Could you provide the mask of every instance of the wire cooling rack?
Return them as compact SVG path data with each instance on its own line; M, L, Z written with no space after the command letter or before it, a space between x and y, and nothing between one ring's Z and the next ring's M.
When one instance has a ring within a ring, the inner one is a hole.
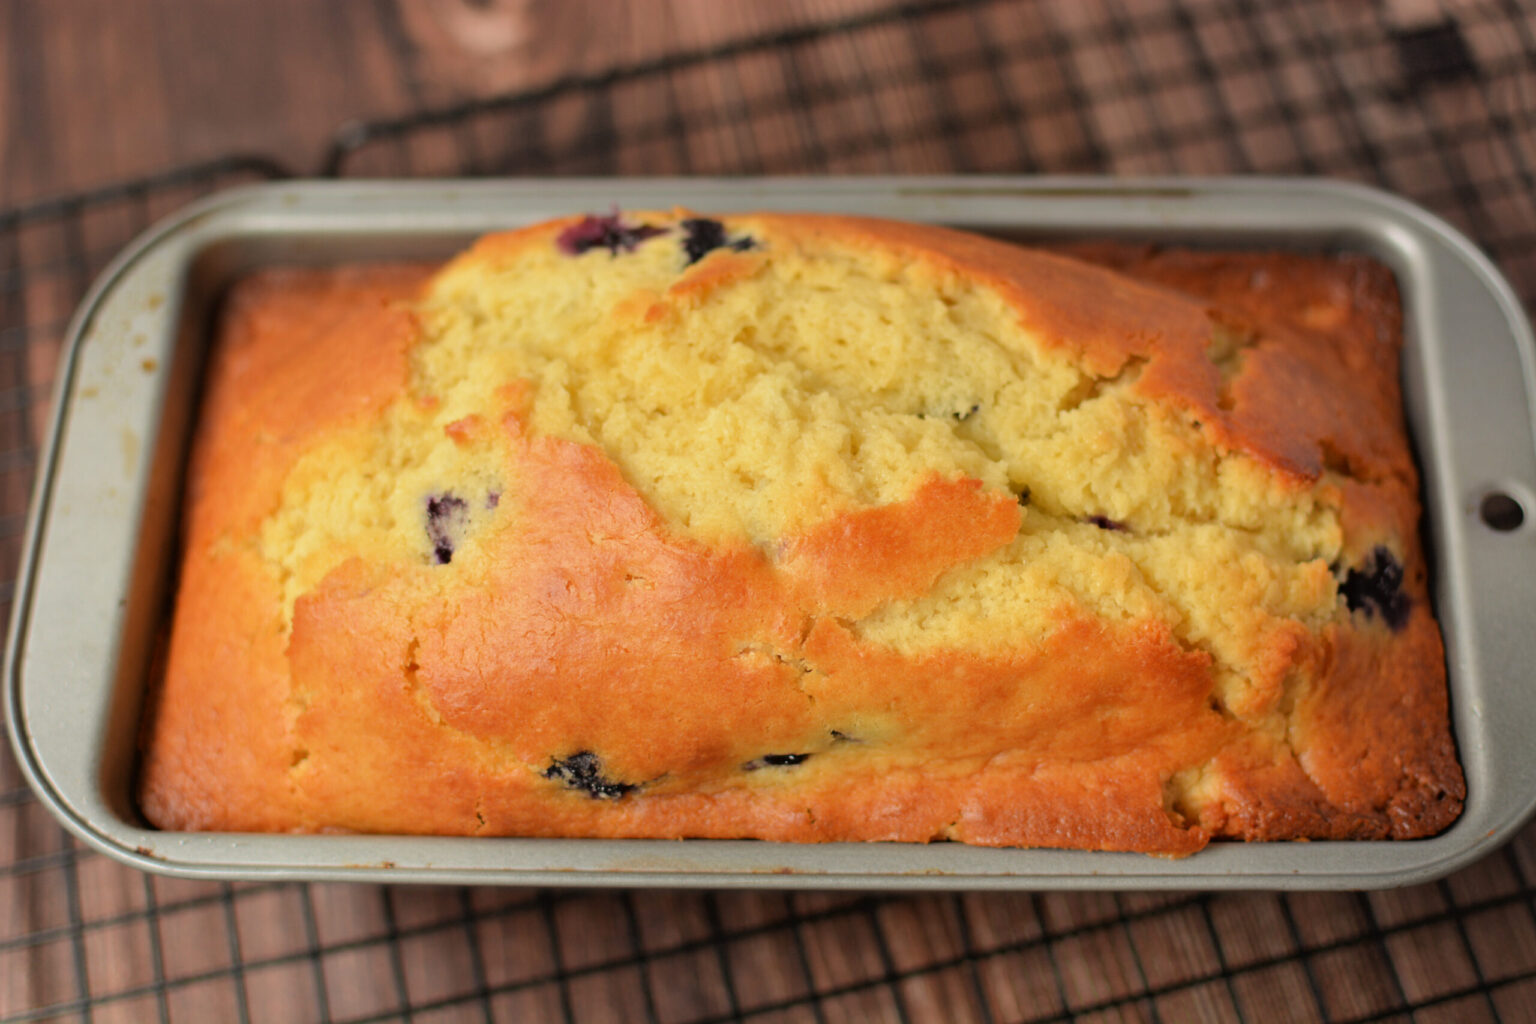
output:
M1377 894L1096 894L904 896L761 892L632 893L193 882L143 876L70 840L31 797L8 753L0 753L0 1021L642 1021L684 1024L719 1021L1536 1021L1536 832L1529 828L1504 850L1439 883ZM731 174L877 172L1296 173L1351 177L1403 193L1455 222L1490 251L1531 309L1536 292L1536 14L1511 0L1472 4L1101 0L1061 4L918 3L395 121L343 126L321 171L334 176L502 174ZM103 263L157 217L222 186L285 174L271 159L235 158L0 215L0 580L14 576L24 511L65 319Z

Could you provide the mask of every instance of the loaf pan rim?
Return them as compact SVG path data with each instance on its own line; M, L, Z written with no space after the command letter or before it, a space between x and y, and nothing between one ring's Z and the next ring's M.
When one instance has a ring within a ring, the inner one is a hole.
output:
M292 182L241 187L203 199L139 236L93 285L69 326L45 456L41 458L6 653L7 728L28 782L74 833L97 849L146 870L192 877L249 878L345 878L376 881L497 882L512 884L942 888L1322 888L1396 885L1438 877L1488 852L1518 829L1536 806L1536 792L1477 836L1465 835L1480 795L1468 767L1472 795L1461 820L1436 838L1394 843L1222 844L1185 861L1160 861L1140 855L912 846L914 852L942 850L946 861L1022 859L1027 870L1005 875L957 873L930 866L884 873L840 869L830 874L790 863L742 868L733 871L597 868L575 870L478 868L433 860L371 855L392 845L414 845L425 853L443 844L474 844L504 864L507 851L611 848L619 863L648 861L653 851L675 849L676 841L267 836L134 832L79 812L79 795L59 789L35 740L22 703L22 671L39 557L62 439L67 434L79 355L91 326L126 277L146 258L177 244L199 251L217 232L200 239L197 232L230 220L251 236L291 231L304 205L339 199L359 205L402 196L431 204L509 195L526 202L534 194L553 202L550 213L597 206L589 200L601 194L635 207L627 196L669 190L707 209L756 208L764 197L806 196L809 188L825 202L872 193L891 203L927 203L928 217L907 212L906 217L954 223L971 200L1144 204L1158 209L1220 197L1302 196L1350 204L1360 214L1385 218L1380 243L1408 257L1438 241L1487 285L1491 302L1509 317L1525 385L1525 416L1531 417L1531 334L1513 292L1483 254L1444 221L1397 197L1363 185L1312 179L922 177L862 179L691 179L522 181ZM1234 854L1266 847L1285 848L1305 861L1334 848L1414 851L1413 857L1377 857L1395 864L1322 873L1292 870L1247 871L1228 863ZM805 856L838 848L889 862L889 844L786 846ZM251 856L266 841L285 843L284 849L326 851L335 858ZM729 848L759 850L781 844L688 840L690 849L703 842L731 857ZM1458 737L1464 712L1451 668ZM1404 280L1405 314L1411 296ZM1163 224L1177 237L1177 224Z

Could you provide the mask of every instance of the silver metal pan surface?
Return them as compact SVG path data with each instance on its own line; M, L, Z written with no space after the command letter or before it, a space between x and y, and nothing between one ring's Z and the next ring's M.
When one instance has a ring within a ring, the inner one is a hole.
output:
M916 889L1366 888L1415 883L1445 874L1495 849L1536 810L1536 476L1536 345L1517 298L1482 253L1447 225L1406 201L1359 186L1316 180L1268 179L881 178L848 179L289 183L228 192L194 205L142 236L101 276L70 328L50 436L35 491L5 662L4 695L10 739L40 799L79 837L113 857L147 870L196 877L536 885ZM1020 239L1147 239L1162 243L1364 251L1387 263L1399 277L1407 331L1403 373L1409 425L1421 460L1435 599L1447 646L1454 728L1470 791L1462 819L1440 837L1410 842L1219 844L1183 861L1118 854L925 845L194 834L146 828L131 799L139 716L173 577L181 477L212 308L229 282L260 265L444 258L481 233L614 205L711 211L766 209L832 211L938 223ZM1522 526L1495 530L1482 514L1489 495L1505 495L1525 510Z

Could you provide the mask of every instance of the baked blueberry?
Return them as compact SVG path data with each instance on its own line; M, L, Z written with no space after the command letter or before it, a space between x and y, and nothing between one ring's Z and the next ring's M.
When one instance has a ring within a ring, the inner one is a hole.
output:
M638 787L634 785L609 779L602 775L600 759L590 751L582 751L563 759L553 757L550 765L543 774L545 778L561 782L569 788L582 790L594 799L619 799Z
M732 240L727 238L725 227L720 221L703 218L693 218L682 221L681 225L685 232L683 246L689 266L696 262L709 252L719 248L726 248L738 252L752 248L755 243L748 235Z
M1363 611L1369 619L1378 614L1391 629L1400 630L1406 624L1411 606L1410 598L1402 591L1405 570L1386 546L1376 546L1360 568L1349 569L1339 590L1350 612Z
M765 767L778 767L801 765L813 755L809 753L791 753L789 754L769 754L743 764L742 771L753 771Z
M647 224L630 225L623 222L619 212L602 217L588 216L563 230L557 238L557 246L568 255L577 256L595 248L606 248L613 257L621 252L632 252L642 241L666 233L666 228Z
M1127 532L1129 528L1123 523L1102 515L1095 514L1085 517L1084 521L1101 529L1117 532Z
M426 532L433 549L434 560L438 565L448 564L468 522L468 502L450 492L429 496L426 505Z

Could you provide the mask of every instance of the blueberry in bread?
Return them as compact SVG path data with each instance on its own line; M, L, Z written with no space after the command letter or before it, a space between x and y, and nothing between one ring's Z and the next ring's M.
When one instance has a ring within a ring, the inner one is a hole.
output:
M1454 821L1465 792L1449 731L1443 650L1428 598L1416 482L1396 383L1401 321L1391 274L1363 258L1090 247L1048 253L945 229L833 216L612 212L487 237L446 267L265 271L239 284L225 305L190 470L182 573L166 668L147 714L140 801L160 828L526 835L930 841L1191 853L1212 840L1428 836Z

